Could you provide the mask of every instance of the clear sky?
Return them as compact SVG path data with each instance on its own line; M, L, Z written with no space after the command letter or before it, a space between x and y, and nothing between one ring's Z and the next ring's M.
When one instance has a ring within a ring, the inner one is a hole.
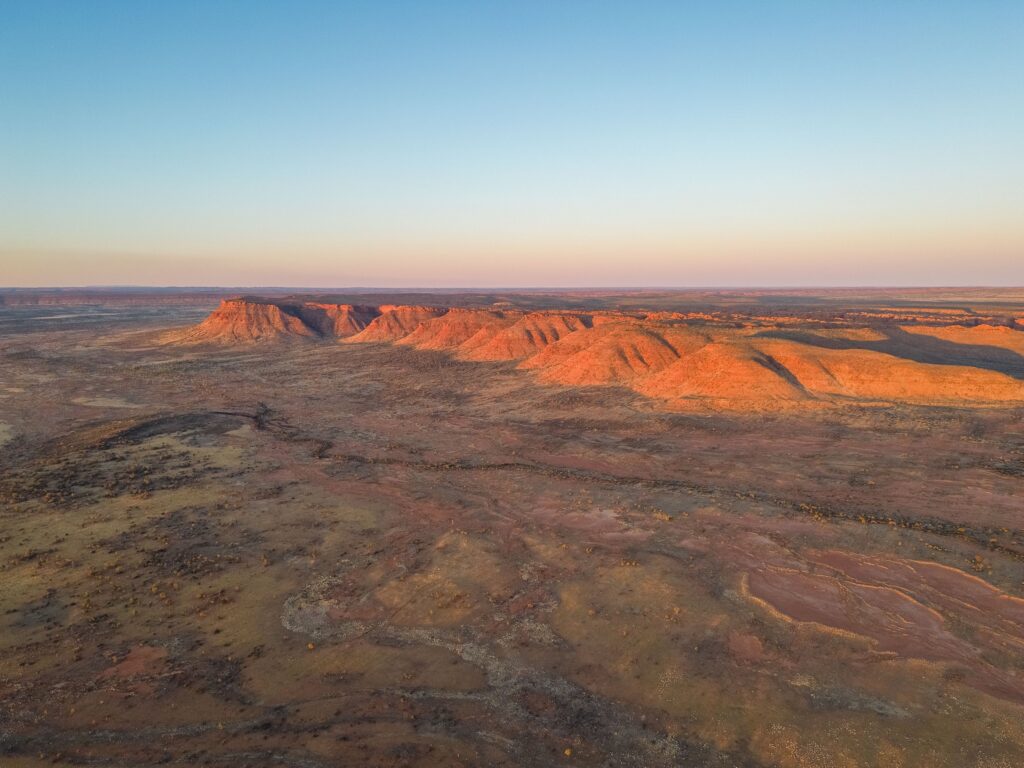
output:
M749 2L453 1L301 2L6 0L0 4L0 285L153 284L344 286L654 286L1024 284L1024 2L992 0L753 0Z

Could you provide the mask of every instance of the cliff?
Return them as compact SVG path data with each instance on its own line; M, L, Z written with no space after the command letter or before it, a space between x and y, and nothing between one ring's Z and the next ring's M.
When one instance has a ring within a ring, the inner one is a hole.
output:
M778 326L717 322L670 313L579 313L389 305L366 306L237 298L226 300L205 320L178 339L179 344L223 344L339 340L349 344L390 343L425 350L441 350L467 361L509 361L547 383L566 386L622 386L678 409L717 409L763 411L853 403L897 402L930 405L1024 404L1024 332L1010 327L897 325L872 327L857 325L830 329L796 327L788 318Z

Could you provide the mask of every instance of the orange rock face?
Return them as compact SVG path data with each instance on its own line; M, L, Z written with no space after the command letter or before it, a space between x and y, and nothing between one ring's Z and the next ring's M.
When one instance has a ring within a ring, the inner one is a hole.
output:
M931 337L958 344L987 346L1011 350L1024 355L1024 329L984 324L974 326L902 326L904 331Z
M265 342L289 337L302 338L316 338L319 334L302 320L295 308L270 303L256 302L244 299L227 299L218 308L182 340L187 343L226 343Z
M572 385L615 384L627 382L662 369L679 359L680 353L657 328L648 328L636 322L603 322L589 329L579 331L546 348L523 363L520 367L539 369L540 378L547 381Z
M416 329L422 322L443 315L445 310L437 308L416 306L398 306L386 305L379 308L382 313L372 321L359 333L351 337L347 341L354 343L394 342L406 336Z
M183 336L183 343L245 343L295 339L340 339L348 343L394 343L419 349L445 351L461 359L476 361L514 361L544 382L572 386L623 386L674 408L755 411L826 406L847 403L897 402L946 405L1024 404L1024 332L1008 327L988 325L906 326L845 326L803 330L788 321L773 326L762 319L748 324L661 312L648 316L611 312L579 313L384 305L380 306L229 299L206 319Z
M340 304L305 303L298 308L298 314L306 324L318 331L323 336L332 337L348 337L360 332L381 313L377 307Z
M635 387L639 392L653 398L663 399L682 409L703 403L715 407L748 410L760 410L809 399L808 394L792 374L775 361L752 346L728 341L712 341L673 363L660 372L637 383Z
M559 313L546 313L537 312L524 315L510 325L491 334L467 341L462 347L462 359L483 361L520 360L533 356L545 348L574 332L590 327L592 323L590 316Z
M492 335L514 323L519 317L519 313L513 313L456 308L452 308L440 316L423 321L410 333L396 342L427 350L452 350L472 340L474 345L485 343Z
M968 402L1006 402L1020 400L1024 392L1021 381L999 372L965 365L926 364L874 351L851 349L838 350L809 348L790 342L763 345L765 350L811 393L819 397L835 397L931 404L952 404Z
M264 342L287 338L303 338L312 339L350 336L364 329L380 313L376 307L310 302L292 303L264 302L240 298L224 300L212 314L179 340L184 343L241 343Z

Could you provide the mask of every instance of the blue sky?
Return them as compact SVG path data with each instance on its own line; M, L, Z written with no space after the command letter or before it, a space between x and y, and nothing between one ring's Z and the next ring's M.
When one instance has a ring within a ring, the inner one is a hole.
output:
M339 286L1024 284L1024 3L1018 2L364 2L5 2L0 10L0 285L121 283Z

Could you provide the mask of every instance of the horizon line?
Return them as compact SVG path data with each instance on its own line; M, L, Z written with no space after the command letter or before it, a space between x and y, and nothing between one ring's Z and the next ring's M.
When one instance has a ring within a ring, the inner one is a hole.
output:
M370 292L455 292L468 293L480 291L525 292L620 291L633 292L670 291L800 291L826 290L831 291L881 290L1024 290L1024 284L1002 285L965 283L961 284L870 284L840 285L836 284L780 285L635 285L510 286L505 285L447 286L380 286L366 285L321 287L304 285L199 285L114 283L89 285L0 286L0 292L100 290L258 291L303 291L316 292L347 291Z

